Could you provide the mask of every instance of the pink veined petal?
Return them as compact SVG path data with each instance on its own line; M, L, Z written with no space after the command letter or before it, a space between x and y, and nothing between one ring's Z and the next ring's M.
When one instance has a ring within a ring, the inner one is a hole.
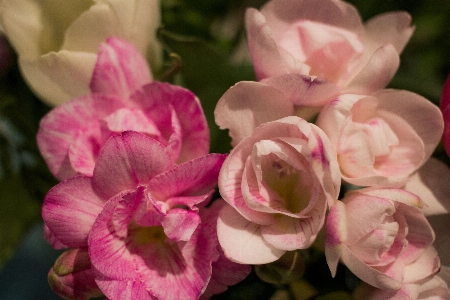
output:
M108 299L146 299L157 300L157 298L150 294L146 289L145 285L141 281L137 280L122 280L112 279L105 276L99 272L94 268L95 280L97 284Z
M285 250L281 250L274 247L264 240L260 231L260 226L245 219L231 206L226 206L220 211L217 223L217 233L219 242L227 258L235 262L245 264L263 264L275 261L285 253Z
M116 111L102 120L106 123L106 127L112 132L120 133L126 131L134 131L148 134L150 136L159 137L160 133L159 129L157 127L152 120L147 117L142 111L143 110L135 109L121 108Z
M127 245L128 226L131 221L135 212L141 204L146 203L146 199L144 190L141 186L138 190L127 193L122 193L108 200L103 209L96 219L89 237L89 253L93 267L103 275L116 280L138 280L139 278L135 270L134 261L133 257Z
M133 101L137 103L155 122L162 131L165 138L169 141L173 133L171 116L169 114L175 115L179 124L180 136L175 136L177 141L172 141L179 143L178 147L180 148L177 162L181 163L199 157L208 153L209 149L209 129L199 99L190 91L181 87L161 82L153 82L144 86L142 91L133 96ZM173 113L168 111L173 109Z
M92 143L100 142L100 129L97 121L95 112L92 108L92 100L98 96L93 95L75 99L55 108L41 120L40 127L37 137L37 141L40 151L52 173L59 179L62 180L75 176L76 172L70 163L68 156L70 147L78 137L89 132Z
M232 139L232 145L236 145L245 138L251 135L256 127L263 123L276 120L293 114L293 104L279 89L257 82L239 82L228 90L219 100L214 113L215 117L215 121L221 129L230 129L229 133Z
M52 249L58 249L56 250L62 249L69 248L68 246L59 241L53 233L44 222L44 237L47 242L54 248Z
M192 235L197 228L201 221L199 216L197 212L179 208L176 208L169 211L162 222L165 234L171 239L177 241L189 241Z
M335 277L338 264L342 251L342 245L347 239L347 227L346 212L345 205L341 201L337 201L331 208L327 217L326 224L325 254L327 263L329 268L331 272L332 277Z
M311 212L309 217L301 218L294 218L287 216L278 217L275 223L265 226L261 226L260 231L263 238L266 241L276 248L288 251L292 251L298 249L306 249L314 242L319 231L322 227L324 223L326 206L324 199L322 205L317 205L318 207Z
M226 155L218 154L210 154L199 158L191 160L176 166L152 178L148 183L148 187L154 197L161 201L164 201L172 197L181 196L197 196L209 193L217 184L217 180L219 172L223 163L226 158Z
M53 234L55 238L65 245L71 247L82 247L87 245L87 239L96 218L103 208L104 202L93 190L91 186L91 178L80 176L61 182L50 190L45 197L42 209L42 216L46 225Z
M105 144L99 156L94 172L92 180L94 188L99 195L105 199L108 199L114 195L124 190L134 189L141 184L147 184L151 178L168 169L172 166L173 162L166 148L155 140L142 133L128 131L118 135L112 136Z
M366 65L364 65L360 72L345 86L345 93L365 94L367 95L383 88L390 82L399 67L400 61L397 51L392 45L388 44L380 47L371 55Z
M92 93L99 93L117 95L125 99L129 97L133 92L152 80L152 77L149 71L146 60L142 55L132 44L117 38L109 38L101 47L94 70L90 86Z
M410 206L420 208L424 208L424 203L421 198L417 195L407 190L395 188L372 187L368 187L361 190L365 195L393 200L400 203Z
M207 208L200 209L200 214L202 221L202 229L204 230L204 234L217 243L217 248L216 246L218 257L212 263L212 273L207 288L200 298L202 300L210 299L211 295L221 293L225 291L227 287L235 284L243 280L250 273L251 269L250 265L241 264L233 262L226 258L224 253L218 241L216 228L218 216L221 208L228 205L223 199L217 199Z
M392 44L396 48L397 53L401 53L415 30L415 26L411 26L411 16L405 12L388 12L376 16L368 20L365 24L365 29L367 41L367 46L368 50L374 50L382 45Z

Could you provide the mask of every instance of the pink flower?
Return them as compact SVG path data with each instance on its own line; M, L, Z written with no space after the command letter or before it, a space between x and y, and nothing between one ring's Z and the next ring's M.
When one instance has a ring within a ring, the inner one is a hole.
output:
M113 134L129 130L145 133L162 143L169 151L173 159L180 163L208 154L209 146L209 129L199 101L189 90L165 83L153 82L145 60L139 52L131 44L116 38L110 38L100 49L91 83L92 94L78 98L57 107L42 119L37 139L40 150L51 171L58 179L63 180L79 174L91 176L98 156L106 140Z
M400 189L388 189L367 188L347 193L343 200L336 203L331 209L326 221L326 234L325 251L327 262L334 277L339 259L358 277L369 284L380 289L399 290L404 283L413 282L420 280L436 273L440 265L437 253L431 246L434 239L434 233L420 208L424 205L422 201L418 196Z
M218 238L226 256L231 260L239 263L262 264L274 261L281 257L285 252L309 247L316 237L324 222L327 207L333 205L338 196L340 185L340 178L334 150L325 134L316 126L298 117L291 116L262 124L254 129L247 137L241 136L233 141L237 144L225 161L219 175L219 190L223 199L231 205L222 209L219 215L217 230ZM240 126L247 129L254 124L254 119L242 119Z
M450 76L449 76L445 84L443 89L442 94L440 105L444 118L445 125L444 130L443 141L445 149L448 155L450 156Z
M252 8L248 9L246 15L246 23L248 46L255 70L258 79L292 73L298 73L322 78L334 83L347 92L367 94L385 87L393 77L399 65L399 55L415 29L410 25L411 19L407 13L403 12L386 13L372 18L364 26L356 9L351 5L345 2L337 0L272 0L263 6L260 12Z
M52 243L56 241L68 247L88 247L96 283L109 299L150 299L154 297L162 299L195 299L205 290L212 273L212 263L218 259L217 243L208 220L202 222L198 206L203 205L210 199L217 181L217 176L226 155L208 155L176 165L170 149L146 134L129 131L109 138L103 147L96 162L92 177L82 175L63 181L51 189L45 197L42 212Z
M350 183L361 186L401 187L414 172L427 161L441 138L443 127L442 115L437 107L429 101L418 95L410 92L398 90L382 90L368 96L352 95L341 95L322 109L316 123L328 136L336 149L343 179Z

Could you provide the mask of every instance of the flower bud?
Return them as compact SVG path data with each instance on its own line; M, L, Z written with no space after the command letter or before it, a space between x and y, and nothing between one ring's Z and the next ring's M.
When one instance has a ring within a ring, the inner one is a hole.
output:
M91 264L87 248L74 248L66 251L59 256L54 265L50 270L48 274L48 281L52 289L60 296L66 299L88 299L102 296L103 294L95 282L93 273L91 269Z

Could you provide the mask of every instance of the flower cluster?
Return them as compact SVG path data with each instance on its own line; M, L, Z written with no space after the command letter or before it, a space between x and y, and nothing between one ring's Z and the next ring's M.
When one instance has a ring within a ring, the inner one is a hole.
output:
M321 243L319 235L326 235L322 242L328 266L334 278L340 261L363 282L354 292L355 299L450 299L450 270L440 265L450 263L450 255L441 249L449 243L441 234L448 224L450 168L431 157L444 132L444 144L450 156L450 78L444 90L441 109L423 97L410 91L386 88L399 67L401 53L415 30L406 12L392 12L376 16L364 24L354 6L339 0L270 0L261 9L247 8L245 19L248 51L258 81L242 81L229 88L218 101L214 112L215 122L222 129L229 129L233 149L227 154L209 154L209 127L199 99L190 91L180 86L155 80L144 55L157 65L161 59L155 29L159 24L159 2L155 0L112 0L82 1L66 6L48 1L2 0L1 20L6 33L18 54L21 71L36 94L48 103L59 104L42 119L37 137L39 149L51 172L60 182L46 193L42 209L46 239L55 249L67 249L56 261L48 276L51 287L66 299L86 299L105 296L110 299L206 299L243 280L255 264L256 273L264 280L277 282L263 270L295 260L290 267L294 271L299 251ZM212 199L217 186L221 199ZM25 10L33 12L31 19L23 16ZM442 247L434 248L435 239Z

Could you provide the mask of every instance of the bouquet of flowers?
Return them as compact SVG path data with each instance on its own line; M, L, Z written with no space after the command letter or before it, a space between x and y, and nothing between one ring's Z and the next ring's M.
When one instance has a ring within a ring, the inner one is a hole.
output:
M58 1L2 0L0 16L4 33L16 54L22 76L35 95L53 108L40 117L36 145L55 181L47 179L41 208L45 239L54 249L64 249L48 273L48 281L55 293L67 299L199 299L241 297L262 286L270 292L270 299L450 299L450 277L447 228L450 223L450 170L441 151L435 151L442 138L445 149L450 153L450 79L444 89L440 108L422 96L409 90L387 88L400 66L400 55L415 31L409 14L402 11L382 13L364 22L354 6L341 0L269 0L259 7L239 6L214 27L234 31L233 54L224 58L220 53L161 25L175 10L171 1L137 0ZM219 75L207 85L196 80L205 71L197 65L203 58ZM315 267L326 264L327 273L320 284L315 283ZM189 89L211 90L207 101ZM248 61L251 68L240 68ZM242 40L240 28L246 29ZM334 280L338 287L329 288Z

